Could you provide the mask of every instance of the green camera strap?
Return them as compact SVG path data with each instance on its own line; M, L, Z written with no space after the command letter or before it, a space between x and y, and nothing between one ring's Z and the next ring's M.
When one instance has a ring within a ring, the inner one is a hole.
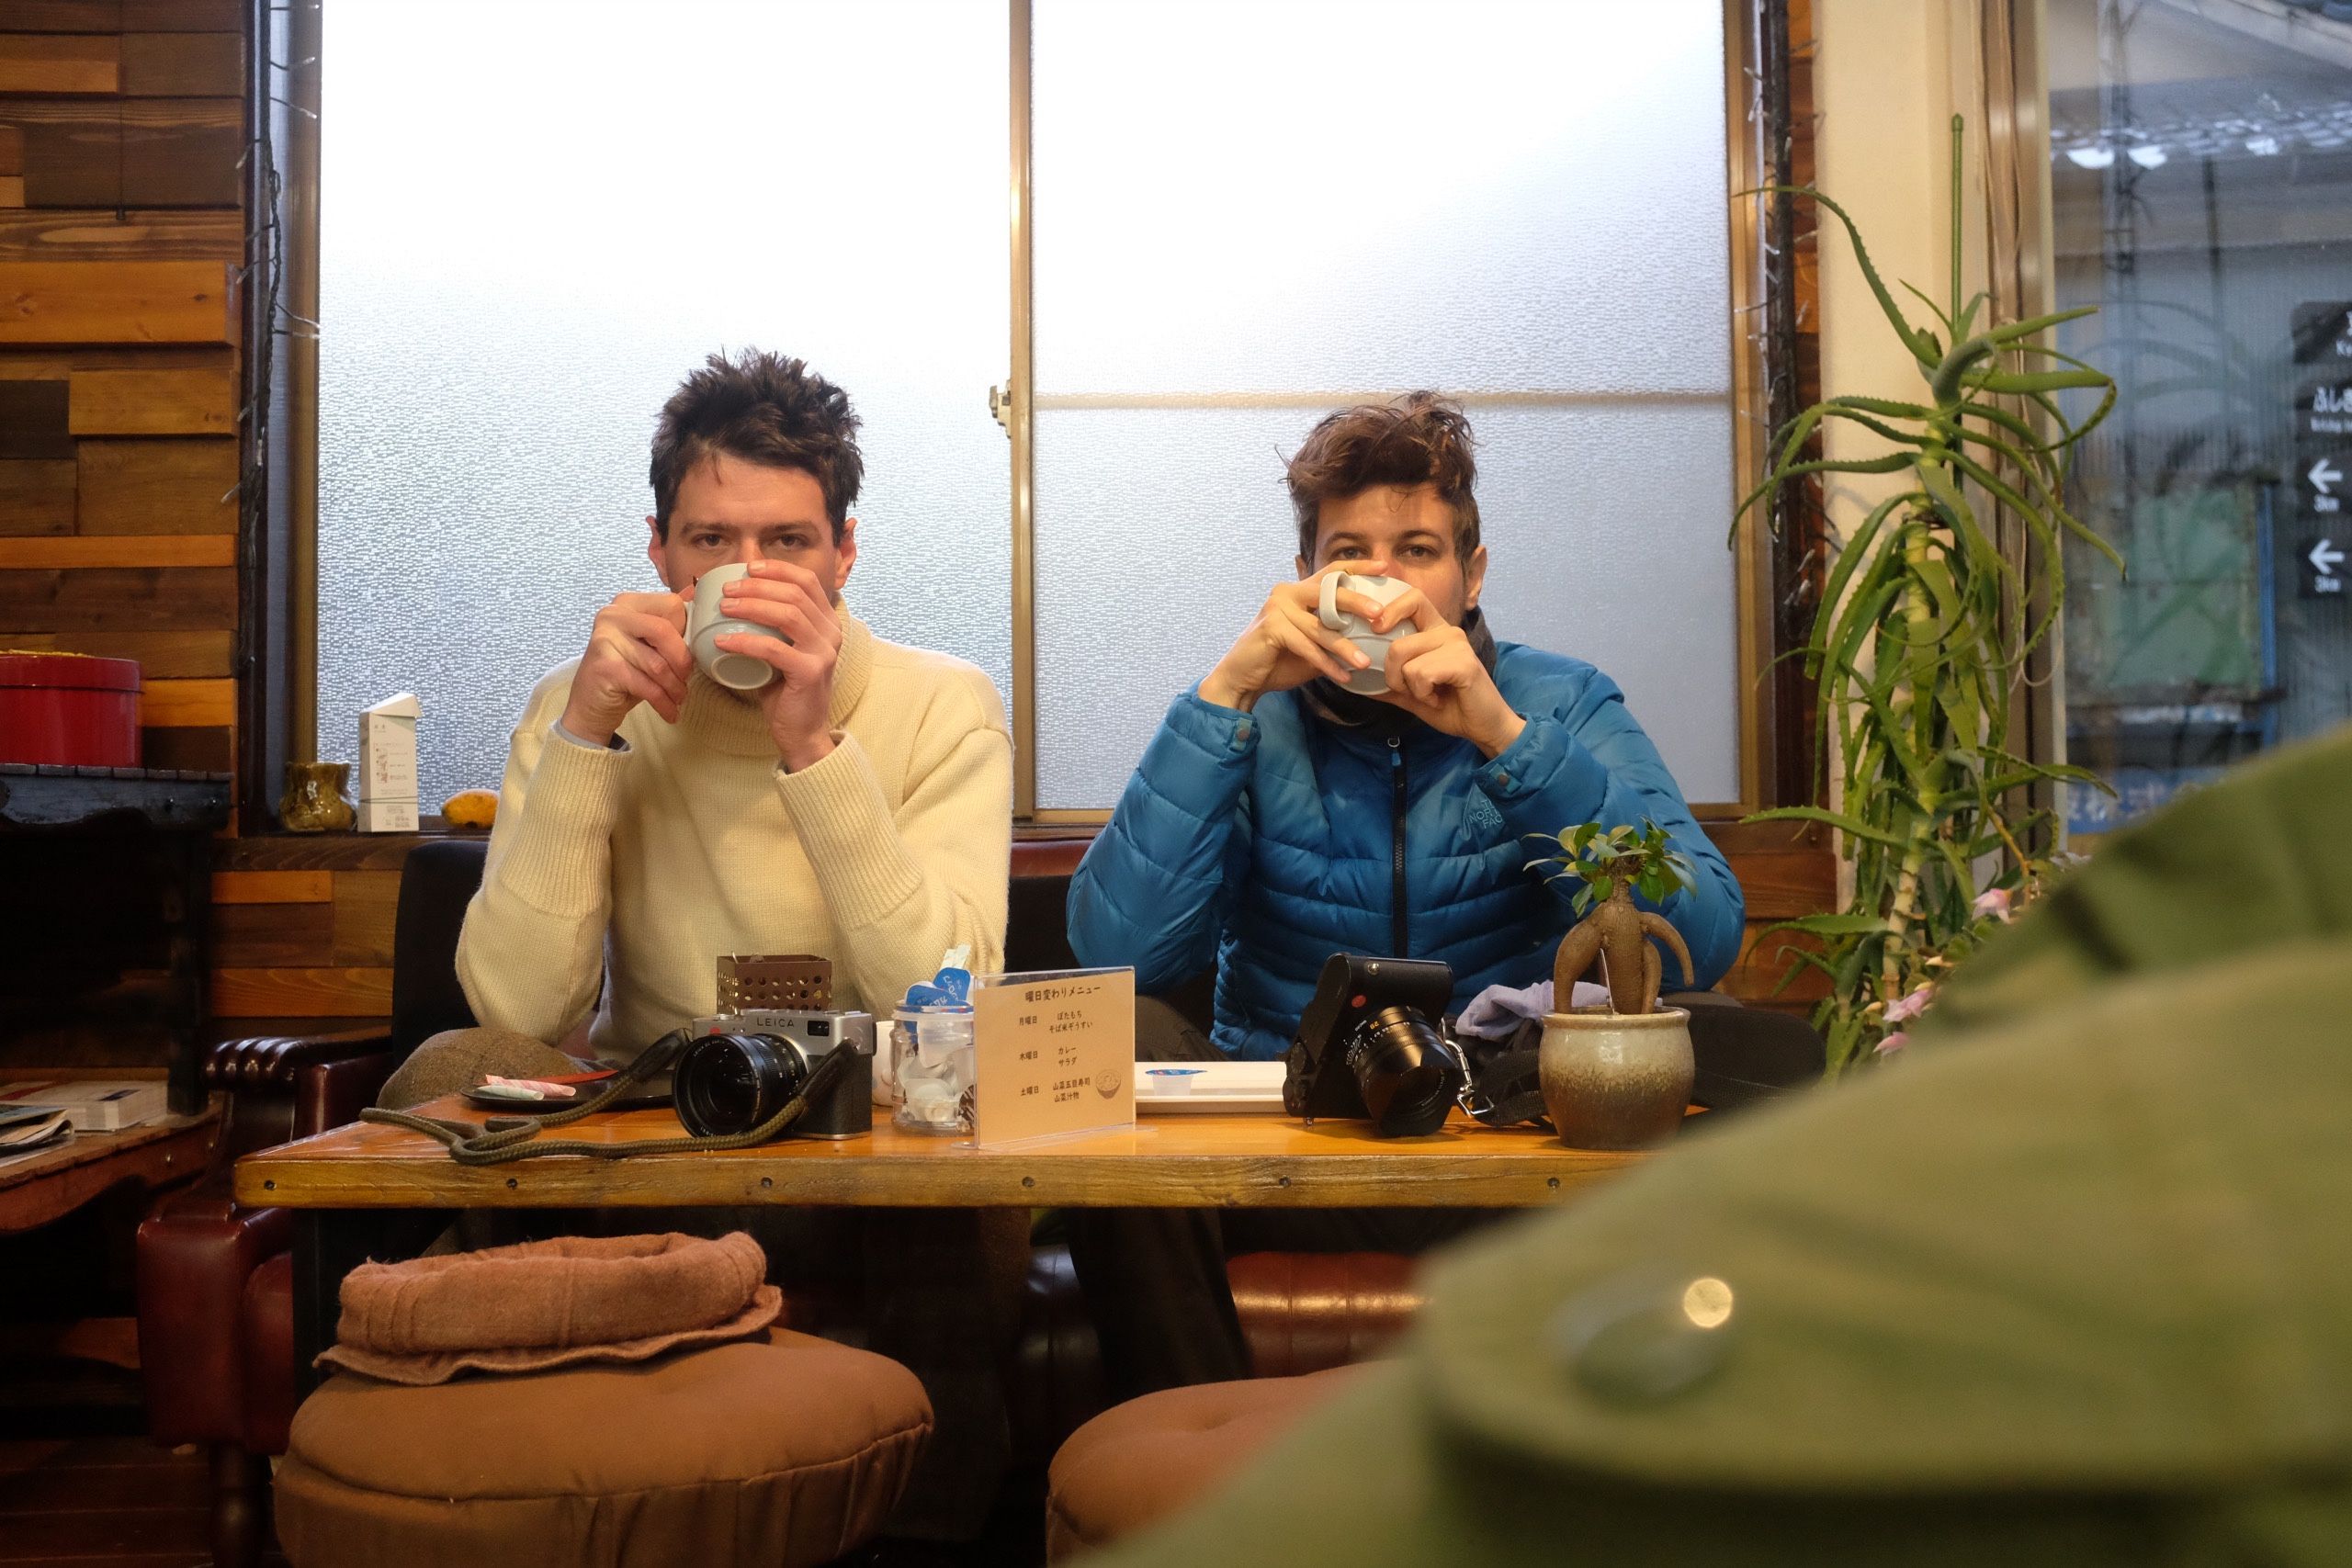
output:
M452 1158L463 1166L493 1166L526 1158L568 1156L613 1160L667 1153L736 1149L761 1145L784 1134L805 1112L811 1100L830 1090L854 1055L848 1050L832 1051L816 1065L797 1095L762 1123L742 1133L713 1136L684 1135L613 1144L576 1139L539 1140L539 1134L604 1111L628 1090L668 1070L695 1036L681 1028L653 1043L595 1096L573 1107L543 1115L492 1117L483 1125L374 1107L361 1111L360 1121L418 1132L444 1145Z

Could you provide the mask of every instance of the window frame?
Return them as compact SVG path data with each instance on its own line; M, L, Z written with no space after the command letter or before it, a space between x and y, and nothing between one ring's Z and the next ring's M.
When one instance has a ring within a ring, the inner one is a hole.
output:
M1780 364L1794 336L1768 327L1794 318L1794 267L1774 260L1794 243L1788 209L1756 193L1772 180L1766 122L1787 122L1788 0L1723 0L1730 296L1724 312L1733 374L1724 401L1733 419L1733 494L1744 497L1765 474L1771 389L1794 385L1796 367ZM283 439L273 452L268 526L249 546L277 569L248 638L247 668L262 678L241 682L242 758L249 779L275 778L282 761L317 756L318 349L315 335L300 329L277 335L266 358L283 378ZM1033 0L1006 0L1009 19L1008 233L1011 286L1008 381L989 398L1010 437L1012 670L1015 824L1053 831L1081 830L1107 820L1110 810L1040 808L1036 803L1034 303L1031 78ZM1776 610L1818 574L1758 525L1738 535L1735 568L1738 800L1691 803L1702 820L1731 820L1767 806L1802 803L1815 795L1814 770L1787 755L1809 750L1800 683L1770 679L1789 634ZM283 55L255 79L256 110L276 119L287 175L277 200L284 310L297 324L316 322L319 285L321 5L315 0L284 10ZM1462 394L1465 405L1569 404L1592 400L1570 393ZM1348 389L1278 400L1306 406L1389 396L1402 388ZM246 788L244 829L269 830L268 802ZM1091 405L1087 398L1048 398L1046 407Z

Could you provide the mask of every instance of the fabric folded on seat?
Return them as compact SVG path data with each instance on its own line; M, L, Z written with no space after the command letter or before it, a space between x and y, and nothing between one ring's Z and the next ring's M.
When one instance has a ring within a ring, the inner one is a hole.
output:
M673 1349L749 1337L765 1330L782 1312L781 1292L764 1283L765 1254L749 1235L739 1232L713 1240L673 1234L615 1237L564 1237L391 1264L362 1264L342 1284L338 1343L320 1355L318 1363L413 1386L443 1382L463 1371L525 1372L584 1362L640 1360Z

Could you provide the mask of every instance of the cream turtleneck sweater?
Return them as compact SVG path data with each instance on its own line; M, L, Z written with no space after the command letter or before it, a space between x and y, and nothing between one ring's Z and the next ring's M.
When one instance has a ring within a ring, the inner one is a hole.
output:
M884 1013L953 946L969 945L974 971L1001 967L1010 861L1011 744L1000 696L980 670L950 657L883 642L846 611L831 705L836 749L801 773L784 772L758 706L695 672L676 726L640 704L619 727L627 750L594 749L550 733L564 710L576 660L539 682L514 733L482 886L469 905L458 952L458 977L480 1022L559 1042L594 1010L590 1043L598 1055L624 1060L715 1003L715 960L722 954L808 953L832 959L835 1006Z

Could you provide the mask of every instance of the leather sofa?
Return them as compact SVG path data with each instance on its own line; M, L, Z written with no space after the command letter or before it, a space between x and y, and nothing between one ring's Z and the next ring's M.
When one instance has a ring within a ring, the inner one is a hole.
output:
M387 1030L229 1041L212 1048L204 1066L208 1088L229 1094L229 1125L215 1168L197 1188L163 1202L138 1231L139 1335L151 1436L164 1444L203 1443L212 1455L214 1560L224 1568L254 1564L267 1543L268 1456L283 1452L296 1399L289 1212L237 1205L228 1195L229 1168L238 1154L329 1129L357 1117L398 1063L432 1033L474 1022L454 974L454 951L465 905L480 880L486 840L455 839L424 842L406 860L396 919L392 1017ZM1228 1277L1259 1376L1292 1375L1360 1359L1401 1330L1419 1304L1409 1258L1382 1254L1255 1254L1232 1258ZM1103 1404L1093 1340L1066 1250L1044 1246L1035 1252L1011 1386L1016 1450L1037 1465ZM1043 970L1074 964L1063 926L1068 881L1084 845L1061 841L1015 845L1007 967ZM1170 999L1198 1021L1206 1015L1207 987L1202 983Z

